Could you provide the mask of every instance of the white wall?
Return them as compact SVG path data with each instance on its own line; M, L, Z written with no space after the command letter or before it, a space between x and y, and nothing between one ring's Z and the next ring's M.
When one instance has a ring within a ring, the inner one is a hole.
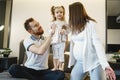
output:
M69 4L77 1L81 1L85 7L89 15L97 20L98 24L97 25L97 31L99 35L101 40L102 40L103 44L105 44L105 34L106 36L105 27L105 0L42 0L44 1L38 0L13 0L12 16L11 27L11 32L10 36L11 34L10 41L10 47L13 51L11 55L12 56L17 56L18 58L19 52L19 42L27 36L29 35L25 30L23 25L25 20L30 17L32 17L39 21L40 23L43 27L45 31L45 35L47 35L47 31L46 33L50 20L51 22L51 16L52 18L51 14L50 9L52 5L56 6L57 5L63 5L65 7L66 11L66 19L68 22L68 6Z
M120 30L118 29L108 29L107 32L107 44L120 44Z

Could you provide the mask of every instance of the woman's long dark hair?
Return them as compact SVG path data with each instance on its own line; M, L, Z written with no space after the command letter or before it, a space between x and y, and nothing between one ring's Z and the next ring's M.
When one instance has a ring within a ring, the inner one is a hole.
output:
M88 16L86 11L82 3L78 2L76 2L70 5L69 6L69 24L73 34L74 33L77 31L78 33L84 30L86 23L90 20L91 20L95 22L97 22L89 16Z

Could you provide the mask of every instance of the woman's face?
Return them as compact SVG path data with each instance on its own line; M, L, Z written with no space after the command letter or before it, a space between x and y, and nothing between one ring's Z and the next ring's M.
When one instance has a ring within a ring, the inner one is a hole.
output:
M55 11L55 16L57 20L62 20L64 17L64 11L62 7L58 7L60 8L56 8Z

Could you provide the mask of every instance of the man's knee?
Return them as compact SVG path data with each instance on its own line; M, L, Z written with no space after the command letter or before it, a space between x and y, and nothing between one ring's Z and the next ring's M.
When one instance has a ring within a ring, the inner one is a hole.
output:
M64 71L59 71L57 72L59 79L57 80L64 80L65 76L65 75Z
M17 70L19 65L15 64L14 64L10 66L8 70L9 72L13 71L12 72L16 70Z
M63 71L62 71L56 70L58 71L53 71L50 73L44 76L45 79L43 80L64 80L65 75Z
M20 70L20 66L16 64L14 64L10 66L8 70L9 74L10 73L14 78Z

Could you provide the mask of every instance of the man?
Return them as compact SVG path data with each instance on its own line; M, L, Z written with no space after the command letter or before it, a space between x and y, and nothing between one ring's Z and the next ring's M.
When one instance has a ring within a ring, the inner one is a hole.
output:
M44 32L44 31L40 25L39 22L38 22L32 18L30 18L25 21L24 26L26 30L27 31L32 35L30 36L24 40L24 46L26 50L27 59L24 66L17 65L13 65L8 69L10 70L8 70L10 74L14 77L21 78L25 78L31 80L64 80L64 73L61 71L52 71L48 69L48 49L54 33L55 27L53 27L53 28L50 35L48 36L46 40L44 40L42 36Z

